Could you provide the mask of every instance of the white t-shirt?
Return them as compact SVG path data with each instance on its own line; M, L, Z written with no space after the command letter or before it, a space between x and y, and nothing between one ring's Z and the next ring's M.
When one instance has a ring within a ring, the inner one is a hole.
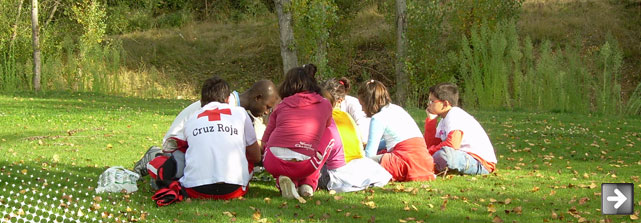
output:
M177 138L187 141L189 148L185 155L185 165L184 176L180 178L180 183L187 188L216 183L225 183L246 186L251 178L248 169L248 162L246 156L246 147L253 144L257 141L253 126L246 110L241 107L234 107L228 104L216 102L211 102L190 117L186 123L183 134L179 134Z
M178 134L184 130L184 126L186 122L193 114L197 112L201 109L201 105L200 101L196 101L181 111L175 119L167 132L163 138L163 146L166 141L169 137L174 137ZM238 92L234 91L229 95L229 104L233 106L240 107L239 101L239 97Z
M367 117L360 103L359 102L358 98L352 96L346 95L344 100L340 103L340 110L344 111L350 115L357 125L359 129L362 142L367 142L369 132L370 118Z
M447 113L446 117L439 122L436 131L436 137L441 139L444 142L451 131L458 130L462 131L463 135L460 149L463 151L473 153L477 155L488 162L497 163L497 161L493 147L488 136L478 121L472 116L460 108L458 107L452 107L450 111Z

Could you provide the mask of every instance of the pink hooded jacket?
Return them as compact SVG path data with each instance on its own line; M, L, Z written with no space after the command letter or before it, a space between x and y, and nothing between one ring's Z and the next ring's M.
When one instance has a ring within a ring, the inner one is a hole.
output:
M262 140L265 144L265 148L274 147L282 147L291 149L296 152L309 156L313 156L318 149L320 140L327 126L329 126L332 120L332 107L329 101L318 94L306 92L301 92L285 98L282 101L275 109L269 117L269 122L264 133Z

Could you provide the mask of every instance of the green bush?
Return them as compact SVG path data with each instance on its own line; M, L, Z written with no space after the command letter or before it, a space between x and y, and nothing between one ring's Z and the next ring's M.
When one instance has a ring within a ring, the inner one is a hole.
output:
M526 37L521 46L514 22L500 22L493 29L484 24L478 29L472 29L470 40L465 36L461 37L460 68L461 78L458 83L463 93L462 98L466 106L483 110L512 109L585 113L590 111L608 115L624 113L624 107L621 95L620 79L619 75L622 61L621 50L614 39L605 42L595 55L581 54L579 50L583 46L568 44L564 47L555 47L548 41L544 41L537 49L533 46L530 39ZM636 102L632 99L626 110L635 110Z
M626 114L631 115L641 115L641 83L639 84L638 84L635 90L631 96L630 97L627 104L626 105Z

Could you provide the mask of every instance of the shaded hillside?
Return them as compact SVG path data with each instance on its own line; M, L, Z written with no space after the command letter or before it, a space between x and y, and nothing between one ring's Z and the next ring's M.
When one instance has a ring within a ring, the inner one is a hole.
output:
M268 15L255 19L236 23L206 22L190 24L181 28L159 29L143 32L129 33L121 36L126 53L129 68L152 67L158 70L163 79L192 86L211 75L216 74L228 79L236 89L243 89L256 79L267 78L277 81L281 72L281 61L278 42L278 29L275 15ZM521 36L530 36L535 44L539 44L544 40L550 40L556 46L579 42L583 45L583 52L594 51L604 42L609 32L615 37L624 51L623 80L623 93L627 95L632 92L641 79L641 45L638 40L641 35L641 1L586 1L564 0L529 0L524 3L518 27ZM339 56L330 56L330 65L342 76L348 76L352 79L358 81L371 77L390 83L394 82L394 38L391 25L386 23L384 16L372 8L366 8L348 23L350 32L339 40L340 50L330 48L330 53Z
M236 89L246 87L255 80L262 78L275 78L280 72L281 66L279 49L277 25L274 19L257 22L235 24L203 23L191 24L181 28L163 29L125 34L121 36L128 61L128 68L135 69L141 66L154 67L169 81L194 84L199 82L213 75L219 75L229 80Z

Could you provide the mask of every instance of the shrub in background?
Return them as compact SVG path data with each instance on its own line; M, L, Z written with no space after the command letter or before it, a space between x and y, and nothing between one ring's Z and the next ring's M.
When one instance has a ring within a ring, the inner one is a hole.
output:
M464 92L462 98L466 106L483 110L512 109L586 113L590 111L608 115L624 113L624 105L621 97L620 70L622 61L621 50L613 38L606 42L593 54L581 54L578 49L583 47L569 44L562 48L553 46L549 41L545 41L536 49L528 38L520 42L514 22L500 22L493 29L487 25L472 30L470 39L464 36L461 38L460 65L461 78L458 82Z

